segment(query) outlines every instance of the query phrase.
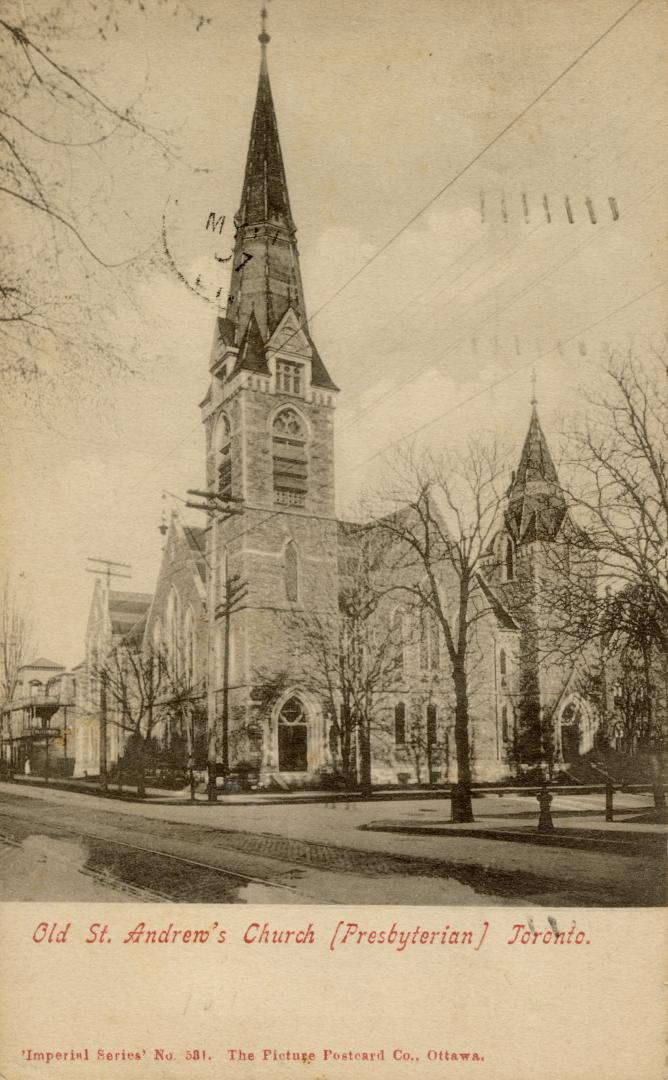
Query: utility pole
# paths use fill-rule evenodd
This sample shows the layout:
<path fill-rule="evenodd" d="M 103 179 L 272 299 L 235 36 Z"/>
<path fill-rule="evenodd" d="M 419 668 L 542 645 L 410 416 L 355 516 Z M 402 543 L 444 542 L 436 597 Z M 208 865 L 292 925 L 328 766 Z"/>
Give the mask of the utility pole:
<path fill-rule="evenodd" d="M 208 515 L 210 524 L 208 549 L 207 604 L 207 686 L 208 778 L 207 794 L 210 802 L 217 801 L 217 719 L 215 686 L 216 590 L 216 571 L 218 563 L 218 526 L 232 517 L 244 513 L 237 500 L 226 499 L 216 491 L 189 489 L 187 494 L 198 497 L 199 502 L 186 502 L 187 507 L 202 510 Z M 224 693 L 223 697 L 224 709 L 227 696 L 226 686 L 227 679 L 224 671 Z M 224 722 L 223 745 L 222 749 L 226 754 L 226 725 Z M 224 668 L 228 662 L 224 657 Z M 226 645 L 225 657 L 229 651 Z"/>
<path fill-rule="evenodd" d="M 230 576 L 226 560 L 225 571 L 225 600 L 216 607 L 215 616 L 224 619 L 223 685 L 222 716 L 222 743 L 221 750 L 223 774 L 225 779 L 229 773 L 229 685 L 230 655 L 230 633 L 231 615 L 240 608 L 242 602 L 245 598 L 248 590 L 247 583 L 241 580 L 238 574 Z"/>
<path fill-rule="evenodd" d="M 100 786 L 103 792 L 106 792 L 108 788 L 107 765 L 107 672 L 103 668 L 100 673 L 100 701 L 99 748 Z"/>
<path fill-rule="evenodd" d="M 101 573 L 105 574 L 107 586 L 107 590 L 109 590 L 112 577 L 131 579 L 131 573 L 124 573 L 123 570 L 131 571 L 131 565 L 101 558 L 87 557 L 87 562 L 99 564 L 104 570 L 94 567 L 86 567 L 86 572 L 92 573 L 99 577 Z M 121 567 L 121 570 L 113 569 Z"/>

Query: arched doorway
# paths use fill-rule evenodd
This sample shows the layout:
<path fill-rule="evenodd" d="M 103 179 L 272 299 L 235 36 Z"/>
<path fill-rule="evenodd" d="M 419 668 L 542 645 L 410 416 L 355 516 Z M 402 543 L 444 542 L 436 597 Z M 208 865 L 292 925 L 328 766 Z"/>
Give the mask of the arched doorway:
<path fill-rule="evenodd" d="M 582 699 L 575 695 L 569 697 L 564 703 L 560 711 L 559 725 L 562 754 L 564 762 L 572 761 L 585 754 L 593 748 L 595 728 L 595 720 L 592 708 Z"/>
<path fill-rule="evenodd" d="M 292 696 L 283 705 L 278 716 L 278 769 L 282 772 L 306 772 L 308 767 L 308 722 L 304 706 L 299 698 Z"/>

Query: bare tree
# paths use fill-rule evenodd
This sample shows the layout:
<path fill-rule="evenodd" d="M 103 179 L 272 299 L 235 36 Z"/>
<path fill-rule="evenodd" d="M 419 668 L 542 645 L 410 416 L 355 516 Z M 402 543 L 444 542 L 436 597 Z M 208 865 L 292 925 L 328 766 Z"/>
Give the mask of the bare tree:
<path fill-rule="evenodd" d="M 665 626 L 668 622 L 668 382 L 666 368 L 667 349 L 659 351 L 650 347 L 642 358 L 613 351 L 609 354 L 604 390 L 589 395 L 586 419 L 571 431 L 572 462 L 575 478 L 577 503 L 586 514 L 588 539 L 597 554 L 601 579 L 615 590 L 625 586 L 642 587 L 646 597 L 652 597 Z"/>
<path fill-rule="evenodd" d="M 374 525 L 347 523 L 342 526 L 340 579 L 338 613 L 310 613 L 295 617 L 295 627 L 304 646 L 303 660 L 306 680 L 325 702 L 331 719 L 330 742 L 334 755 L 339 758 L 345 786 L 355 787 L 358 777 L 362 793 L 369 794 L 372 789 L 372 745 L 376 735 L 387 735 L 388 725 L 384 706 L 387 693 L 396 685 L 401 666 L 400 654 L 404 647 L 403 630 L 389 617 L 384 569 L 384 554 L 380 536 Z"/>
<path fill-rule="evenodd" d="M 455 742 L 459 785 L 453 796 L 453 821 L 473 821 L 471 794 L 471 765 L 470 652 L 477 624 L 490 612 L 491 591 L 482 584 L 481 573 L 490 563 L 490 549 L 499 521 L 499 513 L 505 493 L 506 459 L 494 441 L 471 440 L 465 450 L 436 458 L 428 454 L 420 458 L 411 450 L 402 453 L 395 461 L 393 479 L 385 498 L 397 508 L 377 520 L 377 530 L 387 539 L 388 589 L 408 595 L 420 610 L 430 611 L 441 629 L 451 667 L 455 704 Z"/>
<path fill-rule="evenodd" d="M 406 747 L 413 761 L 417 783 L 423 783 L 423 769 L 427 784 L 432 785 L 437 765 L 441 762 L 447 746 L 439 736 L 439 730 L 436 719 L 437 715 L 433 692 L 429 691 L 411 694 L 408 710 L 406 730 Z"/>
<path fill-rule="evenodd" d="M 652 731 L 652 742 L 663 741 L 656 715 L 656 704 L 662 695 L 666 712 L 668 692 L 664 660 L 668 647 L 668 386 L 666 376 L 666 350 L 648 346 L 642 356 L 610 350 L 602 389 L 587 395 L 587 414 L 570 423 L 564 464 L 570 473 L 568 495 L 580 525 L 569 526 L 560 543 L 551 544 L 546 554 L 546 570 L 540 589 L 546 632 L 542 640 L 543 657 L 558 657 L 569 662 L 593 649 L 601 662 L 616 672 L 619 680 L 628 682 L 623 725 L 640 723 L 638 681 L 642 678 L 643 728 Z M 638 744 L 627 731 L 623 741 L 629 749 Z"/>
<path fill-rule="evenodd" d="M 127 368 L 129 352 L 117 332 L 105 331 L 105 313 L 116 299 L 128 299 L 120 270 L 139 266 L 140 259 L 160 236 L 159 223 L 144 252 L 136 249 L 132 236 L 126 252 L 115 251 L 109 236 L 118 230 L 118 218 L 111 213 L 115 153 L 126 168 L 128 154 L 143 154 L 145 170 L 151 158 L 168 165 L 177 159 L 164 133 L 150 127 L 141 117 L 137 100 L 113 100 L 99 85 L 82 55 L 81 40 L 86 31 L 100 43 L 113 41 L 124 17 L 144 17 L 148 11 L 165 6 L 164 0 L 94 0 L 74 5 L 55 1 L 47 5 L 9 2 L 0 18 L 0 206 L 4 208 L 0 284 L 0 330 L 4 358 L 0 374 L 7 382 L 34 384 L 48 378 L 54 386 L 65 370 L 95 376 L 102 366 Z M 186 0 L 175 0 L 170 9 L 184 13 L 199 29 L 207 20 L 197 16 Z M 157 246 L 150 257 L 161 257 Z"/>
<path fill-rule="evenodd" d="M 34 636 L 32 616 L 28 605 L 21 601 L 9 575 L 6 575 L 0 589 L 0 705 L 11 701 L 15 691 L 19 669 L 29 660 L 34 648 Z"/>
<path fill-rule="evenodd" d="M 165 733 L 171 765 L 178 767 L 184 767 L 187 775 L 191 801 L 195 801 L 196 770 L 206 768 L 208 753 L 207 713 L 206 702 L 206 688 L 204 679 L 195 677 L 193 654 L 187 655 L 187 649 L 180 651 L 178 658 L 172 657 L 165 661 L 167 669 L 165 683 L 159 700 L 157 704 L 165 726 Z"/>
<path fill-rule="evenodd" d="M 165 656 L 163 650 L 143 649 L 140 643 L 131 642 L 117 646 L 98 667 L 96 675 L 104 683 L 109 711 L 108 723 L 115 725 L 126 736 L 123 740 L 126 759 L 130 758 L 136 777 L 137 794 L 141 798 L 145 797 L 145 774 L 157 733 L 164 725 L 168 716 L 167 704 L 170 700 L 171 681 Z"/>

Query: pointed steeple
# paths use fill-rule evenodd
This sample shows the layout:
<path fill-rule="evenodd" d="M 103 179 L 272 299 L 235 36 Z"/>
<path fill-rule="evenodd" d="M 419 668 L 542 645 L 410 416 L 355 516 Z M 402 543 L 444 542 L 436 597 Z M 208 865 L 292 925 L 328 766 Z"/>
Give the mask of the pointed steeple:
<path fill-rule="evenodd" d="M 536 540 L 555 540 L 567 513 L 566 501 L 559 480 L 538 416 L 534 385 L 531 419 L 522 451 L 518 468 L 510 487 L 506 515 L 506 524 L 517 543 L 526 543 Z"/>
<path fill-rule="evenodd" d="M 280 226 L 294 234 L 294 224 L 291 213 L 286 179 L 267 65 L 267 44 L 270 36 L 264 30 L 260 37 L 262 48 L 260 71 L 241 201 L 237 217 L 237 226 L 259 225 L 269 223 Z"/>
<path fill-rule="evenodd" d="M 239 348 L 235 371 L 251 370 L 269 375 L 266 350 L 274 333 L 289 311 L 294 312 L 294 321 L 307 345 L 312 385 L 336 390 L 313 343 L 308 329 L 296 238 L 296 230 L 292 216 L 267 63 L 267 48 L 270 38 L 266 30 L 266 9 L 262 10 L 262 18 L 260 70 L 240 205 L 235 221 L 235 247 L 225 315 L 218 318 L 213 354 L 214 358 L 222 355 L 227 347 Z M 289 340 L 294 351 L 295 334 Z"/>

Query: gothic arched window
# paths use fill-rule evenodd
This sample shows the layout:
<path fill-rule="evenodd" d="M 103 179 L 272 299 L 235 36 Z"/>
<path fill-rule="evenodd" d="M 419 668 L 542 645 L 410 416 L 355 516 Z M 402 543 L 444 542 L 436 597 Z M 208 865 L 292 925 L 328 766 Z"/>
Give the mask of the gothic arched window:
<path fill-rule="evenodd" d="M 98 654 L 97 649 L 93 648 L 91 650 L 88 670 L 89 682 L 89 692 L 91 703 L 95 707 L 99 702 L 99 683 Z"/>
<path fill-rule="evenodd" d="M 276 502 L 284 505 L 303 506 L 308 488 L 308 473 L 306 449 L 306 431 L 304 422 L 298 412 L 289 406 L 279 412 L 274 419 L 272 427 L 273 471 L 273 483 Z"/>
<path fill-rule="evenodd" d="M 427 748 L 429 754 L 437 741 L 437 706 L 432 703 L 427 706 Z"/>
<path fill-rule="evenodd" d="M 432 669 L 438 669 L 440 666 L 440 628 L 439 623 L 435 614 L 432 612 L 429 621 L 429 637 L 430 659 L 430 665 Z"/>
<path fill-rule="evenodd" d="M 394 714 L 395 740 L 395 747 L 404 746 L 406 741 L 406 708 L 404 702 L 398 702 L 395 707 Z"/>
<path fill-rule="evenodd" d="M 502 722 L 502 737 L 504 742 L 507 742 L 509 738 L 508 709 L 506 705 L 503 705 L 502 708 L 501 718 Z"/>
<path fill-rule="evenodd" d="M 169 662 L 174 673 L 180 671 L 182 658 L 180 654 L 181 641 L 180 612 L 180 600 L 175 588 L 172 588 L 168 599 L 166 615 L 166 643 Z"/>
<path fill-rule="evenodd" d="M 396 674 L 403 675 L 405 667 L 404 625 L 404 620 L 402 610 L 396 610 L 393 616 L 392 624 L 393 642 L 395 650 L 395 660 Z"/>
<path fill-rule="evenodd" d="M 430 668 L 436 671 L 440 666 L 440 629 L 438 621 L 434 613 L 430 611 L 423 611 L 420 618 L 419 653 L 419 666 L 422 671 L 426 671 Z"/>
<path fill-rule="evenodd" d="M 505 577 L 506 581 L 510 581 L 514 580 L 515 573 L 514 564 L 514 551 L 513 544 L 511 539 L 507 539 L 505 550 Z"/>
<path fill-rule="evenodd" d="M 285 571 L 285 580 L 286 596 L 288 601 L 295 602 L 298 600 L 299 583 L 298 578 L 298 556 L 296 547 L 293 541 L 290 541 L 286 547 L 284 559 Z"/>
<path fill-rule="evenodd" d="M 507 660 L 505 650 L 501 648 L 499 656 L 499 669 L 500 675 L 505 676 L 507 672 Z"/>
<path fill-rule="evenodd" d="M 194 681 L 195 677 L 195 649 L 194 616 L 193 611 L 190 605 L 187 610 L 184 622 L 184 669 L 187 681 L 191 686 Z"/>
<path fill-rule="evenodd" d="M 424 671 L 428 670 L 429 664 L 429 643 L 428 639 L 429 631 L 427 616 L 423 610 L 420 617 L 419 636 L 419 666 L 420 670 Z"/>
<path fill-rule="evenodd" d="M 283 705 L 278 718 L 278 753 L 279 771 L 300 772 L 306 771 L 308 766 L 308 724 L 303 705 L 298 698 L 292 697 Z"/>
<path fill-rule="evenodd" d="M 229 421 L 225 413 L 221 413 L 217 422 L 214 433 L 214 484 L 217 491 L 224 499 L 232 499 L 232 470 L 231 447 L 231 430 Z"/>

